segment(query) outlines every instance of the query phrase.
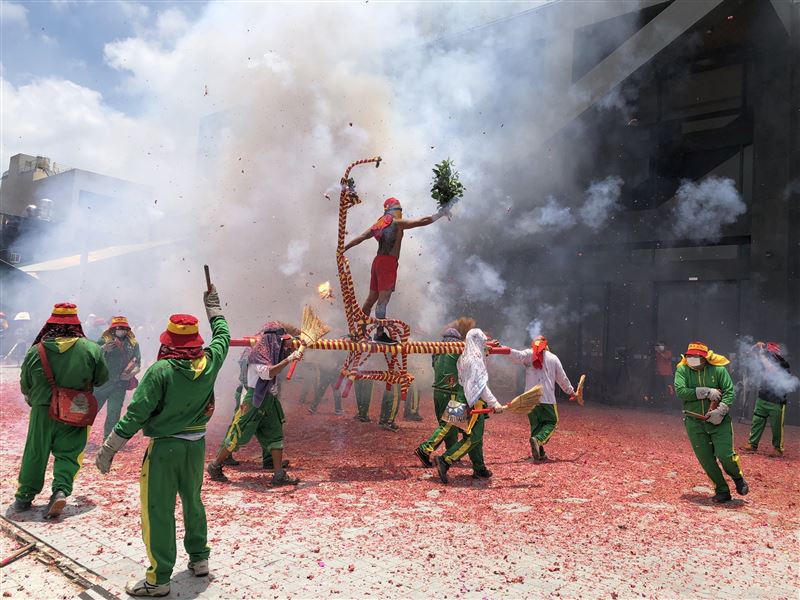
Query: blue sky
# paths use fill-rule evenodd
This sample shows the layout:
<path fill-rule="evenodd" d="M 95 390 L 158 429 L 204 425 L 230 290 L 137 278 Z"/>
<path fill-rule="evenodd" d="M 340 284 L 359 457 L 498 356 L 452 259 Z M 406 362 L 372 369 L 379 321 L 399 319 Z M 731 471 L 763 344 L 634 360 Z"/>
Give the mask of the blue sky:
<path fill-rule="evenodd" d="M 2 39 L 0 43 L 0 60 L 3 78 L 16 86 L 24 85 L 38 78 L 49 77 L 60 77 L 100 92 L 109 106 L 130 113 L 135 113 L 138 102 L 118 86 L 125 74 L 105 64 L 103 51 L 106 43 L 136 35 L 143 30 L 155 27 L 159 14 L 170 9 L 179 10 L 190 24 L 200 16 L 205 7 L 206 2 L 129 2 L 113 0 L 75 2 L 71 1 L 3 2 L 2 15 Z"/>

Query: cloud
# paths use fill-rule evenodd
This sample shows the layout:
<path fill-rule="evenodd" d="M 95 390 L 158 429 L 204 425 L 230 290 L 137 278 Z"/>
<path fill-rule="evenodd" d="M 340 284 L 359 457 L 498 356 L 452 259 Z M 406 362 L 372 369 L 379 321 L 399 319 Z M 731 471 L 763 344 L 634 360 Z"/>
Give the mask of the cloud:
<path fill-rule="evenodd" d="M 27 17 L 28 9 L 21 4 L 13 2 L 4 1 L 0 3 L 0 21 L 3 27 L 11 27 L 27 29 L 28 25 Z"/>
<path fill-rule="evenodd" d="M 131 171 L 144 172 L 152 169 L 153 154 L 147 156 L 147 148 L 166 148 L 172 145 L 166 132 L 108 107 L 99 92 L 59 78 L 37 80 L 17 87 L 4 79 L 0 79 L 5 115 L 14 115 L 13 119 L 4 116 L 0 147 L 3 157 L 22 152 L 47 156 L 60 163 L 120 177 L 130 177 Z M 48 127 L 42 121 L 42 115 L 47 115 Z"/>

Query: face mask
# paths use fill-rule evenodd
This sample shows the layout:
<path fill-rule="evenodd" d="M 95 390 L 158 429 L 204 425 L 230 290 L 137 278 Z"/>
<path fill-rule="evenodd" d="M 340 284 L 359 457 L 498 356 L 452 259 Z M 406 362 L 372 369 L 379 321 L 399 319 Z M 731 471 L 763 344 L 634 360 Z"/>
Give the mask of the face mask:
<path fill-rule="evenodd" d="M 126 330 L 116 330 L 115 335 L 116 337 L 121 339 L 122 338 L 127 337 L 128 333 Z"/>
<path fill-rule="evenodd" d="M 664 350 L 664 346 L 662 345 L 658 345 L 660 346 L 656 346 L 657 351 L 662 352 Z"/>
<path fill-rule="evenodd" d="M 691 356 L 686 359 L 689 367 L 695 369 L 699 369 L 703 363 L 703 359 L 699 357 Z"/>

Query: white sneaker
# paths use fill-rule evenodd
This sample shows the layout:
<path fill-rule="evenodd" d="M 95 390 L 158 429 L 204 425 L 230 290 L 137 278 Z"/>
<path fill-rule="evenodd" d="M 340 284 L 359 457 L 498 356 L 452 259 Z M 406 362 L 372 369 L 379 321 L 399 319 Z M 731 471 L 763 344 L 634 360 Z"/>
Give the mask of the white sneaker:
<path fill-rule="evenodd" d="M 169 583 L 158 585 L 148 583 L 146 579 L 138 581 L 131 581 L 126 585 L 125 590 L 129 595 L 141 597 L 161 597 L 169 595 L 170 591 L 170 585 Z"/>
<path fill-rule="evenodd" d="M 195 562 L 189 562 L 187 566 L 189 570 L 193 572 L 196 577 L 201 577 L 209 575 L 209 564 L 208 560 L 202 560 Z"/>

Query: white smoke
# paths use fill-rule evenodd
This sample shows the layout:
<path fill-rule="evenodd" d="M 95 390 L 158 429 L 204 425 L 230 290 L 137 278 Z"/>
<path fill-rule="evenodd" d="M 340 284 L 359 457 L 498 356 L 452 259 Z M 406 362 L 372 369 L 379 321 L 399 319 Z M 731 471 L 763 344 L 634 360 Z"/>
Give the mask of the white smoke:
<path fill-rule="evenodd" d="M 281 262 L 279 267 L 281 272 L 285 275 L 289 276 L 297 274 L 300 270 L 305 256 L 309 249 L 309 242 L 304 239 L 296 239 L 289 242 L 286 252 L 286 260 Z"/>
<path fill-rule="evenodd" d="M 549 195 L 544 204 L 539 211 L 538 224 L 541 229 L 548 230 L 553 233 L 557 233 L 573 227 L 577 222 L 575 216 L 573 215 L 570 207 L 562 206 L 554 196 Z"/>
<path fill-rule="evenodd" d="M 738 367 L 748 379 L 748 385 L 754 388 L 767 389 L 779 397 L 791 393 L 800 388 L 800 379 L 784 369 L 765 351 L 754 348 L 754 339 L 748 336 L 744 336 L 737 341 L 737 355 Z"/>
<path fill-rule="evenodd" d="M 460 277 L 467 299 L 477 301 L 488 301 L 503 295 L 506 289 L 506 282 L 495 268 L 485 262 L 476 255 L 472 255 L 465 260 L 465 267 Z"/>
<path fill-rule="evenodd" d="M 676 236 L 696 240 L 716 241 L 720 239 L 723 227 L 733 223 L 746 212 L 747 207 L 736 188 L 735 182 L 731 179 L 711 176 L 698 183 L 687 180 L 682 182 L 676 194 L 677 201 L 672 212 L 672 229 Z"/>
<path fill-rule="evenodd" d="M 582 223 L 594 231 L 597 231 L 605 226 L 608 220 L 613 218 L 614 213 L 620 209 L 619 201 L 623 182 L 622 178 L 618 176 L 610 176 L 600 181 L 593 181 L 586 190 L 585 201 L 579 212 L 579 216 Z"/>
<path fill-rule="evenodd" d="M 532 304 L 531 312 L 535 315 L 526 328 L 530 341 L 540 335 L 548 336 L 555 332 L 563 331 L 565 328 L 576 325 L 579 321 L 599 311 L 599 307 L 594 304 L 587 304 L 580 310 L 568 310 L 563 307 L 547 303 Z"/>

